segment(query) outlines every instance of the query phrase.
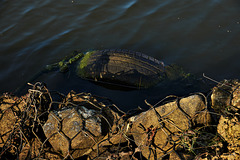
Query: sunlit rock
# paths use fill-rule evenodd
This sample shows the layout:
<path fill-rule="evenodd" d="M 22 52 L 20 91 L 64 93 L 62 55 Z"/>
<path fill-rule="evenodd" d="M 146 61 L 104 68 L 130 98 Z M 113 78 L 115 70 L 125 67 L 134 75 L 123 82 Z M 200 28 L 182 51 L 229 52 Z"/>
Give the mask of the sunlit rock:
<path fill-rule="evenodd" d="M 83 106 L 79 106 L 81 107 L 65 109 L 57 112 L 51 112 L 46 123 L 44 124 L 43 129 L 46 136 L 53 147 L 55 151 L 60 152 L 64 157 L 70 154 L 75 157 L 79 157 L 91 147 L 98 142 L 99 139 L 103 138 L 102 123 L 102 119 L 96 114 L 94 110 L 88 110 Z M 72 153 L 70 153 L 70 150 L 76 150 Z"/>
<path fill-rule="evenodd" d="M 236 159 L 240 159 L 240 140 L 239 142 L 240 136 L 240 123 L 239 118 L 235 117 L 232 118 L 228 117 L 221 116 L 220 120 L 219 121 L 219 125 L 218 123 L 217 129 L 218 133 L 223 137 L 226 142 L 227 140 L 228 145 L 227 147 L 231 154 L 232 155 L 228 155 L 230 158 L 230 156 L 235 158 Z"/>
<path fill-rule="evenodd" d="M 159 158 L 173 149 L 174 145 L 180 143 L 180 137 L 176 136 L 190 129 L 192 126 L 194 119 L 198 117 L 198 125 L 202 124 L 209 123 L 211 119 L 206 120 L 205 118 L 200 118 L 199 116 L 207 116 L 204 114 L 198 114 L 202 111 L 206 109 L 205 104 L 201 96 L 197 95 L 194 95 L 174 101 L 147 111 L 137 115 L 133 121 L 132 128 L 132 133 L 136 144 L 140 149 L 144 157 L 146 158 L 150 157 L 150 159 Z M 200 120 L 204 120 L 201 122 Z"/>
<path fill-rule="evenodd" d="M 239 86 L 240 84 L 238 80 L 224 80 L 211 90 L 213 90 L 211 97 L 212 103 L 212 108 L 218 113 L 222 113 L 226 114 L 226 111 L 233 111 L 235 112 L 239 110 L 240 108 L 240 90 Z"/>

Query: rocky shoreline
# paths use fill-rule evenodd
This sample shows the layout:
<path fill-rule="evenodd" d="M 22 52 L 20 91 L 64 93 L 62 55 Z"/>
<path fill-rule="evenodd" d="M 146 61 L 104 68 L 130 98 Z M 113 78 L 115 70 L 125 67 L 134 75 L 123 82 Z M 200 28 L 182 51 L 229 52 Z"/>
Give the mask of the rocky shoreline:
<path fill-rule="evenodd" d="M 216 85 L 208 95 L 198 93 L 185 96 L 187 97 L 168 96 L 156 104 L 149 104 L 146 100 L 145 103 L 149 106 L 149 110 L 144 111 L 139 108 L 130 111 L 126 113 L 121 110 L 107 98 L 91 95 L 91 93 L 76 93 L 72 90 L 67 96 L 55 91 L 50 91 L 41 83 L 35 83 L 26 95 L 19 97 L 6 93 L 1 95 L 0 100 L 0 158 L 4 160 L 11 159 L 104 159 L 112 160 L 115 159 L 148 159 L 152 160 L 159 159 L 194 159 L 199 160 L 204 159 L 240 159 L 240 83 L 238 80 L 224 80 Z"/>

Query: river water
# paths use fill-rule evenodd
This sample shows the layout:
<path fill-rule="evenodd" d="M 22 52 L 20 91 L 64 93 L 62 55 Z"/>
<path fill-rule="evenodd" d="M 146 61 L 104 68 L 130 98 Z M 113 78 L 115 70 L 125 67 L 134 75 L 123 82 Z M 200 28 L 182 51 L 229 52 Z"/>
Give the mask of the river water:
<path fill-rule="evenodd" d="M 236 78 L 240 78 L 240 65 L 239 61 L 240 57 L 240 0 L 234 0 L 136 0 L 123 0 L 119 1 L 113 0 L 67 0 L 63 1 L 51 0 L 38 1 L 28 0 L 0 0 L 0 93 L 7 92 L 13 92 L 18 87 L 23 84 L 46 65 L 59 61 L 60 59 L 76 50 L 84 51 L 97 49 L 114 48 L 128 49 L 142 52 L 163 61 L 167 64 L 175 63 L 181 66 L 186 70 L 194 74 L 199 75 L 203 73 L 217 80 Z M 142 105 L 143 99 L 150 99 L 149 101 L 153 103 L 168 94 L 180 93 L 181 90 L 161 91 L 161 87 L 155 88 L 150 92 L 144 91 L 120 91 L 103 88 L 74 76 L 73 71 L 66 74 L 56 72 L 39 77 L 39 81 L 43 81 L 47 83 L 49 89 L 56 90 L 66 93 L 71 90 L 78 92 L 89 92 L 101 96 L 105 96 L 110 98 L 124 109 L 134 108 L 139 105 Z"/>

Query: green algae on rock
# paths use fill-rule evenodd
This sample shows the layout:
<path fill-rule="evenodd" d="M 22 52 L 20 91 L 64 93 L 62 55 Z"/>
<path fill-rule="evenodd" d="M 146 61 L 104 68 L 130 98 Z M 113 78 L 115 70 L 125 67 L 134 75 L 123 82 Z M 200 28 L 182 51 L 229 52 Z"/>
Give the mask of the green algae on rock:
<path fill-rule="evenodd" d="M 83 77 L 87 76 L 87 72 L 84 71 L 86 70 L 84 70 L 87 65 L 88 65 L 88 61 L 90 57 L 95 51 L 91 51 L 93 52 L 87 52 L 81 60 L 78 66 L 77 67 L 77 71 L 76 71 L 78 76 Z"/>

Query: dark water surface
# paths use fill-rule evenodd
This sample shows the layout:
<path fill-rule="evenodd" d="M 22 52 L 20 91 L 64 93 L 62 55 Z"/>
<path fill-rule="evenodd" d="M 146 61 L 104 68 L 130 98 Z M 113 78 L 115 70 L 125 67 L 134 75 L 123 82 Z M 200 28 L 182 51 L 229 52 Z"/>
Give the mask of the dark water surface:
<path fill-rule="evenodd" d="M 44 66 L 58 61 L 62 58 L 75 50 L 80 50 L 84 51 L 96 49 L 117 48 L 129 49 L 142 52 L 161 60 L 168 64 L 175 63 L 181 65 L 184 69 L 196 74 L 200 74 L 204 73 L 215 79 L 220 80 L 224 78 L 240 78 L 240 0 L 145 0 L 123 0 L 119 1 L 113 0 L 67 0 L 63 1 L 51 0 L 38 1 L 28 0 L 0 0 L 0 93 L 13 91 L 29 79 L 37 72 L 41 70 Z M 152 103 L 168 94 L 180 93 L 182 90 L 171 89 L 165 90 L 159 86 L 150 90 L 140 91 L 119 91 L 106 89 L 78 78 L 71 72 L 64 74 L 56 72 L 39 77 L 39 80 L 44 81 L 48 84 L 48 88 L 58 90 L 65 93 L 73 89 L 77 92 L 88 92 L 113 99 L 116 103 L 124 108 L 140 106 L 144 99 L 153 99 Z"/>

